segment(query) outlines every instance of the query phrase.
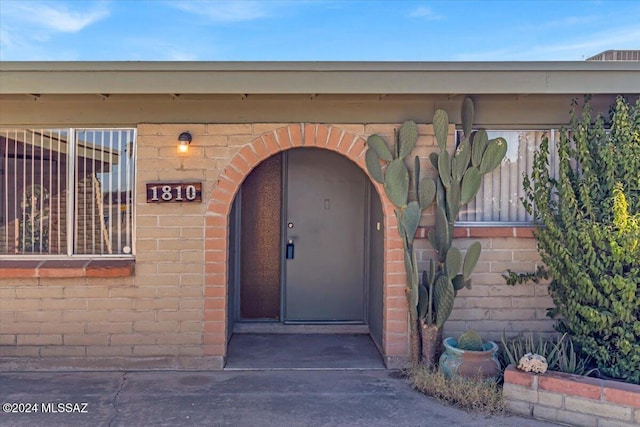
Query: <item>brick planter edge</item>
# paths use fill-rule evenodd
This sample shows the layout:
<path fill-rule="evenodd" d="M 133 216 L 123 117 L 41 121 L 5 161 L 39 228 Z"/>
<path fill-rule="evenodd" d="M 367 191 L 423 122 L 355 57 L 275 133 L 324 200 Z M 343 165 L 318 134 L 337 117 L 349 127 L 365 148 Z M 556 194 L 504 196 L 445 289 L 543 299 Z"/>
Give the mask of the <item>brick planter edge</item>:
<path fill-rule="evenodd" d="M 632 384 L 549 371 L 544 374 L 533 374 L 520 371 L 514 365 L 509 365 L 505 371 L 503 394 L 506 407 L 510 412 L 538 419 L 578 426 L 640 426 L 640 386 Z"/>

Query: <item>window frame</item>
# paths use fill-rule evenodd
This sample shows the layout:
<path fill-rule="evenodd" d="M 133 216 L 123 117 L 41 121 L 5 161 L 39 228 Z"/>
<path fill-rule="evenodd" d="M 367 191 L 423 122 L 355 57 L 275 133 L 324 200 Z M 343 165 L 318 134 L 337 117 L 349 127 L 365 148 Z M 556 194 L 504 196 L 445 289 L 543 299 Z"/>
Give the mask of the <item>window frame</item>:
<path fill-rule="evenodd" d="M 536 225 L 535 220 L 527 221 L 463 221 L 456 218 L 455 225 L 461 228 L 497 228 L 501 227 L 518 228 L 530 228 Z M 548 137 L 550 146 L 550 152 L 553 153 L 556 148 L 556 139 L 559 134 L 560 127 L 551 126 L 544 128 L 526 127 L 505 127 L 499 128 L 495 127 L 489 128 L 484 128 L 489 135 L 489 140 L 491 132 L 541 132 Z M 461 140 L 462 128 L 457 128 L 455 132 L 456 149 Z M 549 167 L 557 171 L 557 159 L 553 158 Z M 522 203 L 519 199 L 517 203 Z M 498 167 L 503 167 L 502 164 Z M 484 180 L 485 176 L 481 178 Z"/>
<path fill-rule="evenodd" d="M 18 254 L 0 253 L 0 260 L 22 260 L 26 261 L 41 260 L 108 260 L 134 260 L 136 253 L 136 209 L 137 175 L 137 151 L 138 129 L 134 126 L 95 127 L 79 126 L 45 126 L 23 125 L 12 126 L 4 125 L 0 127 L 0 133 L 10 129 L 33 131 L 67 131 L 67 152 L 65 156 L 66 162 L 66 176 L 59 182 L 65 182 L 67 189 L 67 201 L 65 209 L 67 230 L 66 235 L 66 254 L 49 254 L 45 253 L 35 254 Z M 131 254 L 122 253 L 114 254 L 82 254 L 75 253 L 75 240 L 77 228 L 76 223 L 77 212 L 76 189 L 76 172 L 78 159 L 76 157 L 78 142 L 76 134 L 88 131 L 107 131 L 111 132 L 118 131 L 131 132 L 132 140 L 131 149 L 132 169 L 131 196 Z M 4 158 L 0 160 L 4 165 Z"/>

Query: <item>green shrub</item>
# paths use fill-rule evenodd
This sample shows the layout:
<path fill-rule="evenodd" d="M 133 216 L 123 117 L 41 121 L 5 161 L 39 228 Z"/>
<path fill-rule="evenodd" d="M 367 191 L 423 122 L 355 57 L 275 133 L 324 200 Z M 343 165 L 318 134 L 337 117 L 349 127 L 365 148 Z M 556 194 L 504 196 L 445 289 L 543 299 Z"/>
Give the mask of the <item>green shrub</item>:
<path fill-rule="evenodd" d="M 611 110 L 610 129 L 607 133 L 604 119 L 599 116 L 594 121 L 588 98 L 580 115 L 573 113 L 570 127 L 561 131 L 558 146 L 559 175 L 554 180 L 549 173 L 549 144 L 545 137 L 535 156 L 532 175 L 525 178 L 526 201 L 525 208 L 535 216 L 538 226 L 535 232 L 539 251 L 553 278 L 549 286 L 549 292 L 555 304 L 554 315 L 561 315 L 556 328 L 561 332 L 567 332 L 578 345 L 595 360 L 600 371 L 609 376 L 640 384 L 640 233 L 637 220 L 640 208 L 640 99 L 631 105 L 620 96 Z"/>

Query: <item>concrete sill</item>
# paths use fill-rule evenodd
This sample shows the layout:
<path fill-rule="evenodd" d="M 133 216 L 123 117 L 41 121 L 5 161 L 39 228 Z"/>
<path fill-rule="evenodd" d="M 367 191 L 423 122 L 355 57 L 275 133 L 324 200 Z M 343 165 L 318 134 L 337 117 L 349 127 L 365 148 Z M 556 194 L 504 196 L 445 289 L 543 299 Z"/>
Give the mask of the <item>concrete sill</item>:
<path fill-rule="evenodd" d="M 534 227 L 495 226 L 478 227 L 456 226 L 454 229 L 454 238 L 528 238 L 533 238 L 533 233 Z M 433 227 L 419 227 L 416 233 L 416 238 L 427 238 L 428 231 Z"/>
<path fill-rule="evenodd" d="M 83 259 L 69 259 L 67 260 L 0 260 L 0 278 L 62 278 L 85 277 L 99 277 L 108 278 L 133 276 L 135 268 L 135 260 L 91 259 L 92 260 Z"/>

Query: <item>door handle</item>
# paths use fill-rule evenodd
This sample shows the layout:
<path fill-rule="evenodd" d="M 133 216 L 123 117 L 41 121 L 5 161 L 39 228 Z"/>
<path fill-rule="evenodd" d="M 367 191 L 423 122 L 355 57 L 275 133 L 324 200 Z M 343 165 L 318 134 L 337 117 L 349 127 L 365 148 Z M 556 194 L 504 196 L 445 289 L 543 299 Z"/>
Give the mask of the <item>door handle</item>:
<path fill-rule="evenodd" d="M 286 246 L 286 259 L 294 259 L 294 250 L 295 248 L 293 239 L 289 239 Z"/>

